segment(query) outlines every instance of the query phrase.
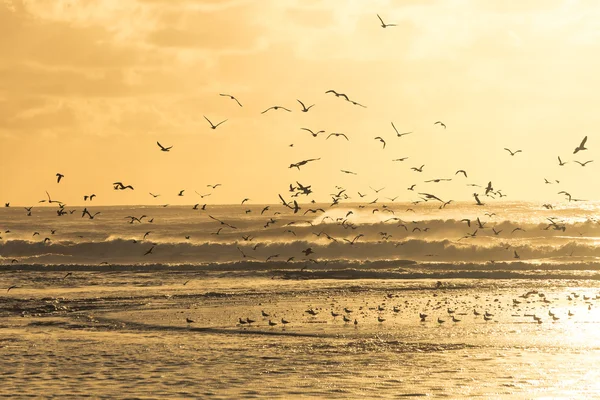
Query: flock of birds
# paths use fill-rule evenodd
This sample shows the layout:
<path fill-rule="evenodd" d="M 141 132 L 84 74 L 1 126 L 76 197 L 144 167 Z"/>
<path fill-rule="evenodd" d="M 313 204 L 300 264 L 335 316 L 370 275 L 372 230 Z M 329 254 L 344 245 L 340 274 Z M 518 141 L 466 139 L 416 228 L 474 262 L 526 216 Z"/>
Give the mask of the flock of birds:
<path fill-rule="evenodd" d="M 312 206 L 316 203 L 314 199 L 302 204 L 298 198 L 313 194 L 312 185 L 301 183 L 297 180 L 289 185 L 289 200 L 280 193 L 278 196 L 280 204 L 291 213 L 303 215 L 325 213 L 327 205 Z M 319 237 L 324 236 L 330 241 L 346 243 L 350 246 L 355 245 L 365 235 L 354 231 L 360 227 L 352 222 L 353 211 L 349 211 L 344 218 L 332 220 L 353 234 L 343 238 L 335 238 L 323 230 L 314 234 Z M 378 197 L 371 201 L 358 205 L 358 208 L 372 207 L 372 212 L 388 213 L 389 217 L 384 223 L 392 221 L 398 223 L 398 227 L 409 231 L 408 227 L 385 202 L 380 201 L 379 193 L 386 188 L 370 188 Z M 486 185 L 472 184 L 466 185 L 476 188 L 472 195 L 477 206 L 485 206 L 487 198 L 495 199 L 505 197 L 504 193 L 490 181 Z M 444 199 L 429 191 L 417 191 L 416 188 L 422 184 L 418 182 L 407 187 L 408 191 L 419 193 L 419 198 L 412 205 L 428 202 L 438 204 L 441 210 L 453 204 L 453 199 Z M 503 232 L 487 225 L 478 216 L 477 219 L 463 219 L 470 229 L 472 223 L 477 223 L 475 231 L 465 234 L 461 239 L 472 239 L 484 230 L 491 230 L 496 237 Z M 65 202 L 55 199 L 46 190 L 46 197 L 38 202 L 58 206 L 56 211 L 58 218 L 73 214 L 78 210 L 67 207 Z M 354 202 L 356 198 L 350 195 L 350 190 L 336 185 L 336 192 L 332 194 L 329 208 L 337 206 L 345 202 Z M 82 218 L 94 219 L 102 218 L 101 212 L 92 210 L 91 205 L 98 196 L 94 193 L 87 193 L 82 196 L 84 202 L 91 204 L 80 210 Z M 238 229 L 233 223 L 212 216 L 209 212 L 208 216 L 219 229 L 213 234 L 218 235 L 224 230 L 232 232 Z M 344 93 L 331 89 L 324 93 L 362 108 L 368 108 Z M 269 206 L 265 206 L 259 213 L 269 218 L 265 222 L 264 229 L 278 224 L 277 216 L 282 212 L 270 213 Z M 289 164 L 289 168 L 300 170 L 317 161 L 321 158 L 307 158 Z M 134 185 L 128 182 L 115 181 L 112 185 L 114 191 L 135 191 Z M 567 225 L 554 218 L 548 218 L 548 229 L 565 231 Z M 273 105 L 263 110 L 261 114 L 276 112 L 292 113 L 293 109 L 278 105 Z M 350 137 L 342 132 L 329 132 L 324 140 L 343 140 L 350 141 Z M 147 216 L 125 216 L 130 224 L 142 223 L 145 217 L 148 224 L 155 220 Z M 212 195 L 214 191 L 222 185 L 218 183 L 207 185 L 208 192 L 204 193 L 194 192 L 202 199 Z M 455 177 L 435 177 L 421 181 L 427 184 L 435 184 L 451 181 Z M 587 150 L 587 135 L 574 149 L 573 154 L 579 154 Z M 165 145 L 157 140 L 158 152 L 169 153 L 175 150 L 175 145 Z M 297 98 L 301 113 L 309 113 L 315 105 L 306 103 Z M 229 120 L 214 121 L 204 116 L 211 129 L 216 130 Z M 323 130 L 315 130 L 304 127 L 298 127 L 315 138 L 327 133 Z M 242 259 L 255 259 L 241 244 L 236 247 Z M 219 96 L 232 100 L 239 108 L 244 106 L 236 96 L 221 92 Z M 153 243 L 139 255 L 149 257 L 156 252 L 157 243 Z M 400 132 L 391 121 L 391 127 L 397 138 L 401 138 L 414 133 L 412 131 Z M 68 175 L 58 172 L 56 176 L 56 183 L 62 185 L 68 184 Z M 195 203 L 190 209 L 194 211 L 210 212 L 206 204 Z M 382 150 L 386 148 L 388 139 L 380 135 L 372 138 L 381 143 Z M 426 164 L 410 167 L 416 175 L 424 172 Z M 520 149 L 505 148 L 512 158 L 524 152 Z M 564 191 L 560 191 L 567 201 L 583 201 Z M 468 178 L 468 171 L 459 168 L 453 175 Z M 381 17 L 377 15 L 382 28 L 395 27 L 395 24 L 385 23 Z M 448 128 L 444 122 L 436 121 L 432 124 L 444 130 Z M 287 224 L 284 233 L 294 235 L 293 225 Z M 305 258 L 314 253 L 313 249 L 309 247 L 302 251 Z M 594 160 L 581 161 L 573 160 L 583 168 Z M 148 240 L 153 231 L 147 231 L 140 241 Z M 187 196 L 186 190 L 182 189 L 175 195 L 179 197 Z M 265 261 L 271 261 L 281 256 L 277 254 L 268 256 Z M 354 171 L 341 169 L 342 174 L 357 175 Z M 558 165 L 563 168 L 567 163 L 558 156 Z M 250 242 L 253 238 L 247 235 L 242 235 L 243 242 Z M 386 232 L 382 232 L 381 239 L 386 240 L 392 236 Z M 52 243 L 52 235 L 43 238 L 44 243 Z M 27 216 L 31 216 L 33 206 L 25 208 Z M 405 162 L 409 157 L 392 159 L 396 162 Z M 368 194 L 357 191 L 359 201 Z M 159 198 L 160 194 L 149 191 L 151 198 Z M 516 227 L 510 234 L 514 234 L 524 229 Z M 243 205 L 251 199 L 244 197 L 240 204 Z M 393 203 L 398 196 L 385 198 Z M 553 209 L 552 204 L 544 204 L 545 209 Z M 415 226 L 412 231 L 428 231 Z M 293 261 L 296 255 L 291 254 L 287 261 Z M 519 260 L 520 256 L 515 249 L 514 258 Z M 1 234 L 7 236 L 11 230 L 4 230 Z M 246 214 L 255 212 L 251 209 L 245 209 Z M 545 184 L 553 184 L 551 180 L 545 179 Z M 405 212 L 415 212 L 413 208 L 408 208 Z M 32 236 L 41 235 L 37 230 Z M 5 206 L 10 208 L 10 202 L 6 202 Z M 185 235 L 186 240 L 190 240 L 190 235 Z M 327 216 L 320 222 L 325 222 Z M 19 262 L 13 258 L 12 262 Z"/>
<path fill-rule="evenodd" d="M 576 315 L 591 312 L 600 298 L 600 294 L 591 295 L 577 292 L 562 293 L 558 292 L 546 293 L 539 290 L 530 290 L 519 295 L 511 293 L 501 293 L 494 295 L 490 293 L 483 293 L 473 296 L 472 292 L 449 290 L 444 283 L 438 280 L 431 296 L 387 293 L 379 300 L 373 297 L 364 298 L 361 303 L 349 299 L 343 300 L 351 305 L 342 305 L 340 301 L 333 297 L 328 297 L 329 305 L 320 307 L 309 306 L 302 311 L 297 309 L 276 310 L 281 314 L 291 315 L 295 318 L 280 317 L 275 318 L 278 312 L 262 309 L 257 317 L 237 317 L 236 327 L 243 329 L 267 327 L 272 328 L 279 326 L 284 330 L 288 325 L 297 326 L 307 323 L 338 323 L 357 327 L 362 324 L 407 323 L 433 323 L 439 325 L 447 323 L 457 324 L 462 322 L 471 323 L 506 322 L 508 317 L 516 322 L 541 324 L 545 322 L 559 323 L 563 320 L 574 320 Z M 198 321 L 186 316 L 188 326 Z M 582 316 L 585 321 L 590 317 Z M 230 318 L 229 314 L 222 317 Z"/>

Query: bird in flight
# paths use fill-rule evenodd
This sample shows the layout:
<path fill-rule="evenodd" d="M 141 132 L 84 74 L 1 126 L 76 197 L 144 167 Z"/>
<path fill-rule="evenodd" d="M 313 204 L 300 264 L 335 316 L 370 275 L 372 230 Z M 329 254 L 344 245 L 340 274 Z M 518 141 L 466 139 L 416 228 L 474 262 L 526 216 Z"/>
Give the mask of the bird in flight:
<path fill-rule="evenodd" d="M 433 179 L 425 181 L 425 183 L 438 183 L 444 181 L 450 181 L 453 179 L 441 178 L 435 178 L 437 179 Z"/>
<path fill-rule="evenodd" d="M 411 170 L 418 172 L 423 172 L 423 169 L 424 165 L 422 165 L 422 166 L 418 168 L 416 167 L 412 167 Z"/>
<path fill-rule="evenodd" d="M 513 156 L 518 153 L 521 152 L 522 152 L 522 150 L 518 150 L 514 151 L 514 152 L 507 148 L 505 148 L 503 149 L 509 152 L 511 156 Z"/>
<path fill-rule="evenodd" d="M 299 169 L 300 171 L 300 167 L 307 164 L 309 162 L 320 160 L 320 158 L 315 158 L 317 159 L 311 159 L 303 160 L 293 164 L 290 164 L 289 168 L 293 168 L 295 167 Z"/>
<path fill-rule="evenodd" d="M 325 131 L 324 130 L 320 130 L 316 132 L 316 133 L 311 130 L 312 129 L 304 128 L 300 128 L 303 130 L 307 131 L 311 133 L 313 137 L 317 137 L 319 133 L 325 133 Z"/>
<path fill-rule="evenodd" d="M 593 162 L 593 160 L 589 160 L 585 162 L 583 162 L 583 163 L 576 160 L 574 161 L 579 164 L 583 167 L 584 167 L 589 163 Z"/>
<path fill-rule="evenodd" d="M 437 121 L 433 124 L 435 125 L 436 124 L 440 124 L 440 126 L 441 126 L 445 129 L 446 129 L 446 125 L 442 122 L 441 121 Z"/>
<path fill-rule="evenodd" d="M 404 161 L 410 157 L 404 157 L 402 158 L 394 159 L 391 161 L 400 161 L 400 162 Z"/>
<path fill-rule="evenodd" d="M 92 195 L 84 195 L 84 201 L 87 201 L 89 199 L 91 202 L 95 196 L 96 198 L 96 195 L 94 194 L 90 194 Z"/>
<path fill-rule="evenodd" d="M 412 184 L 408 189 L 407 187 L 407 190 L 414 191 L 414 189 L 416 186 L 416 184 Z"/>
<path fill-rule="evenodd" d="M 151 254 L 153 254 L 152 252 L 155 246 L 152 246 L 151 248 L 144 253 L 144 256 Z"/>
<path fill-rule="evenodd" d="M 57 183 L 60 183 L 61 179 L 65 176 L 64 175 L 60 173 L 56 173 L 57 179 Z"/>
<path fill-rule="evenodd" d="M 263 114 L 273 109 L 273 110 L 277 110 L 281 109 L 287 111 L 287 112 L 291 112 L 292 111 L 284 107 L 280 106 L 272 106 L 261 112 L 261 114 Z"/>
<path fill-rule="evenodd" d="M 220 125 L 227 121 L 227 119 L 224 120 L 215 125 L 205 116 L 203 116 L 209 123 L 210 124 L 212 129 L 214 130 L 215 129 Z"/>
<path fill-rule="evenodd" d="M 315 105 L 313 104 L 308 107 L 305 106 L 303 102 L 297 99 L 297 101 L 301 104 L 302 108 L 301 112 L 307 112 Z"/>
<path fill-rule="evenodd" d="M 386 143 L 384 139 L 379 136 L 377 137 L 375 137 L 374 140 L 378 140 L 383 143 L 383 149 L 385 149 L 386 145 Z"/>
<path fill-rule="evenodd" d="M 389 26 L 396 26 L 396 24 L 386 24 L 379 15 L 378 13 L 377 16 L 381 23 L 381 27 L 384 28 L 388 27 Z"/>
<path fill-rule="evenodd" d="M 373 190 L 375 193 L 379 193 L 381 191 L 385 189 L 385 187 L 383 187 L 380 189 L 376 189 L 370 186 L 368 187 Z"/>
<path fill-rule="evenodd" d="M 345 138 L 348 142 L 349 140 L 349 138 L 343 133 L 332 133 L 327 136 L 326 140 L 330 138 L 331 136 L 340 137 L 340 136 Z"/>
<path fill-rule="evenodd" d="M 393 122 L 391 122 L 391 124 L 397 135 L 397 137 L 401 137 L 405 135 L 407 135 L 413 132 L 411 131 L 412 132 L 408 132 L 400 133 L 395 126 Z"/>
<path fill-rule="evenodd" d="M 169 152 L 170 150 L 173 146 L 165 147 L 162 145 L 157 141 L 157 145 L 160 147 L 161 151 L 165 152 Z"/>
<path fill-rule="evenodd" d="M 178 194 L 178 196 L 184 196 L 184 194 L 183 194 L 185 190 L 184 188 L 184 190 L 180 190 Z"/>
<path fill-rule="evenodd" d="M 231 95 L 227 94 L 220 94 L 220 96 L 228 97 L 233 100 L 235 100 L 240 107 L 242 107 L 242 105 L 238 100 L 238 99 Z"/>
<path fill-rule="evenodd" d="M 465 177 L 467 177 L 467 174 L 465 170 L 460 170 L 456 171 L 455 175 L 459 174 L 460 173 L 464 174 Z"/>
<path fill-rule="evenodd" d="M 117 182 L 113 183 L 114 190 L 122 190 L 129 189 L 134 190 L 133 186 L 129 185 L 125 186 L 122 182 Z M 51 200 L 50 202 L 52 202 Z"/>
<path fill-rule="evenodd" d="M 561 156 L 558 156 L 559 166 L 563 166 L 568 162 L 562 162 L 561 158 L 559 157 Z"/>
<path fill-rule="evenodd" d="M 161 195 L 159 194 L 154 194 L 150 192 L 149 194 L 155 198 Z"/>
<path fill-rule="evenodd" d="M 209 188 L 215 189 L 220 186 L 222 186 L 222 184 L 218 183 L 213 185 L 210 184 L 206 186 L 209 187 L 211 187 Z"/>
<path fill-rule="evenodd" d="M 587 141 L 587 135 L 582 141 L 578 147 L 576 147 L 573 153 L 574 154 L 575 154 L 580 151 L 587 150 L 587 147 L 586 149 L 585 145 Z"/>
<path fill-rule="evenodd" d="M 348 174 L 357 175 L 357 173 L 351 171 L 345 170 L 341 170 L 341 172 Z"/>
<path fill-rule="evenodd" d="M 346 99 L 344 100 L 350 101 L 347 95 L 343 93 L 339 93 L 334 90 L 329 90 L 324 93 L 328 94 L 326 93 L 332 93 L 337 97 L 343 97 Z"/>

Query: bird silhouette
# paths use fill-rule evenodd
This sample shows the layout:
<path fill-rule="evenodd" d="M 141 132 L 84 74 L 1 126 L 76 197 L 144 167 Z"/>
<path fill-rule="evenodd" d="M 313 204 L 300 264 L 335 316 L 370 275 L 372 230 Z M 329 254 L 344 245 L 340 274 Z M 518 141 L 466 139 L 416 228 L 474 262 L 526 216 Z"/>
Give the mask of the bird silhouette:
<path fill-rule="evenodd" d="M 301 112 L 307 112 L 315 105 L 313 104 L 308 107 L 306 107 L 302 101 L 297 99 L 297 101 L 301 104 L 302 108 Z"/>
<path fill-rule="evenodd" d="M 379 15 L 378 13 L 377 16 L 381 23 L 381 27 L 384 28 L 386 28 L 390 26 L 396 26 L 396 24 L 386 24 Z"/>
<path fill-rule="evenodd" d="M 173 146 L 165 147 L 162 145 L 157 141 L 158 142 L 156 142 L 159 147 L 160 147 L 161 151 L 165 152 L 169 152 L 170 150 Z"/>
<path fill-rule="evenodd" d="M 586 149 L 585 145 L 587 141 L 587 136 L 584 137 L 584 138 L 579 145 L 579 146 L 576 147 L 573 153 L 574 154 L 578 153 L 580 151 L 587 150 L 587 147 Z"/>
<path fill-rule="evenodd" d="M 231 95 L 227 94 L 218 94 L 221 96 L 228 97 L 232 100 L 236 101 L 239 106 L 242 107 L 242 105 L 238 100 L 237 98 Z"/>
<path fill-rule="evenodd" d="M 228 120 L 226 119 L 220 122 L 215 125 L 205 116 L 203 116 L 209 123 L 211 125 L 211 129 L 215 129 L 222 124 Z"/>
<path fill-rule="evenodd" d="M 272 106 L 261 112 L 262 115 L 270 110 L 277 110 L 281 109 L 288 112 L 291 112 L 291 110 L 281 106 Z"/>
<path fill-rule="evenodd" d="M 518 153 L 522 152 L 522 150 L 518 150 L 514 151 L 514 152 L 507 148 L 505 148 L 503 149 L 509 152 L 511 156 L 513 156 Z"/>

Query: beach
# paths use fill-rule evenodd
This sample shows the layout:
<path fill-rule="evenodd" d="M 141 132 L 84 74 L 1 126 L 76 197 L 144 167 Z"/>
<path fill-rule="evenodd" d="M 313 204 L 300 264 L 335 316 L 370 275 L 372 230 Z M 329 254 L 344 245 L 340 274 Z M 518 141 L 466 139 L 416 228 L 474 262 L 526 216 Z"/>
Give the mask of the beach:
<path fill-rule="evenodd" d="M 14 289 L 0 297 L 1 332 L 0 351 L 3 361 L 1 395 L 12 397 L 53 396 L 64 398 L 98 397 L 175 398 L 395 398 L 399 396 L 456 397 L 590 397 L 598 390 L 595 363 L 600 347 L 596 333 L 600 319 L 595 298 L 600 291 L 597 281 L 447 280 L 438 290 L 434 280 L 295 280 L 254 278 L 242 273 L 197 273 L 174 270 L 98 273 L 76 271 L 65 280 L 63 272 L 34 272 L 37 283 L 25 288 Z M 0 276 L 1 284 L 14 279 L 14 271 L 4 271 Z M 239 318 L 255 320 L 250 324 L 239 324 Z M 420 322 L 419 313 L 427 313 L 426 322 Z M 483 319 L 484 312 L 494 315 L 489 321 Z M 542 324 L 525 315 L 540 316 Z M 342 319 L 346 314 L 353 322 L 345 323 Z M 560 318 L 554 322 L 548 311 Z M 284 328 L 280 319 L 290 321 Z M 261 310 L 271 315 L 262 318 Z"/>

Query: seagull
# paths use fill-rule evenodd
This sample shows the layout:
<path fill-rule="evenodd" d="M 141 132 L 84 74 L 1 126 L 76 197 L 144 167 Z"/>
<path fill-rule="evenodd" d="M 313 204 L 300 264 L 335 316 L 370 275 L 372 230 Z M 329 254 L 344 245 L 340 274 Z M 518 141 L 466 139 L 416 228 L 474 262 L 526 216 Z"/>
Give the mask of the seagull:
<path fill-rule="evenodd" d="M 585 161 L 587 162 L 582 163 L 576 160 L 574 161 L 579 164 L 583 167 L 584 167 L 589 163 L 593 162 L 593 160 Z"/>
<path fill-rule="evenodd" d="M 64 175 L 60 173 L 56 173 L 57 179 L 57 183 L 60 183 L 61 179 L 65 176 Z"/>
<path fill-rule="evenodd" d="M 263 114 L 267 112 L 272 109 L 275 110 L 281 109 L 287 111 L 287 112 L 291 112 L 292 111 L 284 107 L 280 106 L 272 106 L 261 112 L 261 114 Z"/>
<path fill-rule="evenodd" d="M 514 152 L 507 148 L 505 148 L 503 149 L 509 152 L 511 156 L 513 156 L 518 153 L 521 152 L 522 152 L 522 150 L 518 150 L 514 151 Z"/>
<path fill-rule="evenodd" d="M 441 121 L 437 121 L 433 124 L 435 125 L 436 124 L 440 124 L 440 126 L 441 126 L 445 129 L 446 129 L 446 125 L 442 122 Z"/>
<path fill-rule="evenodd" d="M 332 133 L 327 136 L 326 140 L 330 138 L 332 136 L 338 137 L 342 136 L 343 137 L 348 141 L 349 141 L 348 137 L 345 134 L 341 133 Z"/>
<path fill-rule="evenodd" d="M 580 151 L 587 150 L 587 147 L 586 149 L 585 145 L 587 141 L 587 135 L 582 141 L 578 147 L 576 147 L 573 153 L 574 154 L 575 154 Z"/>
<path fill-rule="evenodd" d="M 184 188 L 184 190 L 180 190 L 178 194 L 178 196 L 184 196 L 184 194 L 183 194 L 185 190 Z"/>
<path fill-rule="evenodd" d="M 384 139 L 379 136 L 377 137 L 375 137 L 374 140 L 378 140 L 383 143 L 383 149 L 385 149 L 386 145 L 386 143 Z"/>
<path fill-rule="evenodd" d="M 351 171 L 345 170 L 339 170 L 342 172 L 348 174 L 357 175 L 357 173 Z"/>
<path fill-rule="evenodd" d="M 170 150 L 173 146 L 167 147 L 162 146 L 157 140 L 157 145 L 160 147 L 161 151 L 165 152 L 169 152 Z"/>
<path fill-rule="evenodd" d="M 423 172 L 423 167 L 426 165 L 420 165 L 422 166 L 418 168 L 416 167 L 412 167 L 411 170 L 418 172 Z"/>
<path fill-rule="evenodd" d="M 310 107 L 306 107 L 303 102 L 297 99 L 297 101 L 301 104 L 302 108 L 301 112 L 308 112 L 314 105 L 315 104 L 308 106 Z"/>
<path fill-rule="evenodd" d="M 150 192 L 149 193 L 150 195 L 155 198 L 160 196 L 160 194 L 154 194 Z"/>
<path fill-rule="evenodd" d="M 210 124 L 212 129 L 214 130 L 215 129 L 220 125 L 227 121 L 227 119 L 224 120 L 215 125 L 205 116 L 203 116 L 209 123 Z"/>
<path fill-rule="evenodd" d="M 325 131 L 324 130 L 320 130 L 316 132 L 316 133 L 311 130 L 312 129 L 304 128 L 299 128 L 306 131 L 307 131 L 311 133 L 313 137 L 317 137 L 319 133 L 325 133 Z"/>
<path fill-rule="evenodd" d="M 216 188 L 223 185 L 219 183 L 216 184 L 212 185 L 210 185 L 210 184 L 206 186 L 211 188 L 213 189 L 217 189 Z"/>
<path fill-rule="evenodd" d="M 563 166 L 568 162 L 562 162 L 561 158 L 559 157 L 561 156 L 558 156 L 559 166 Z"/>
<path fill-rule="evenodd" d="M 514 258 L 516 259 L 520 259 L 520 255 L 518 254 L 516 250 L 514 252 Z"/>
<path fill-rule="evenodd" d="M 151 248 L 144 253 L 144 256 L 151 254 L 152 254 L 152 252 L 155 246 L 152 246 Z"/>
<path fill-rule="evenodd" d="M 10 286 L 7 290 L 7 293 L 12 289 L 20 288 L 16 285 L 14 285 Z"/>
<path fill-rule="evenodd" d="M 391 161 L 397 161 L 401 162 L 404 161 L 410 157 L 402 157 L 404 158 L 394 159 Z"/>
<path fill-rule="evenodd" d="M 397 135 L 397 137 L 401 137 L 405 135 L 407 135 L 413 132 L 411 131 L 412 132 L 399 133 L 399 132 L 396 128 L 393 122 L 391 122 L 391 124 Z"/>
<path fill-rule="evenodd" d="M 460 170 L 456 171 L 455 175 L 459 174 L 460 173 L 464 174 L 465 177 L 467 177 L 467 174 L 465 170 Z"/>
<path fill-rule="evenodd" d="M 473 195 L 476 201 L 476 205 L 481 206 L 485 204 L 481 202 L 479 198 L 477 193 L 473 193 Z"/>
<path fill-rule="evenodd" d="M 122 190 L 129 189 L 134 190 L 133 186 L 132 185 L 128 185 L 126 186 L 121 182 L 117 182 L 113 183 L 114 190 Z M 58 201 L 53 201 L 56 202 Z M 50 202 L 52 202 L 51 200 Z"/>
<path fill-rule="evenodd" d="M 396 26 L 396 24 L 386 24 L 379 15 L 378 13 L 377 15 L 378 18 L 381 22 L 381 27 L 384 28 L 388 27 L 389 26 Z"/>
<path fill-rule="evenodd" d="M 344 97 L 348 102 L 349 100 L 349 99 L 347 95 L 343 93 L 339 93 L 334 90 L 328 90 L 324 93 L 332 93 L 337 97 Z"/>
<path fill-rule="evenodd" d="M 240 107 L 242 107 L 242 105 L 238 100 L 238 99 L 231 95 L 227 94 L 220 94 L 220 96 L 223 96 L 228 97 L 233 100 L 235 100 Z"/>
<path fill-rule="evenodd" d="M 412 184 L 408 189 L 407 187 L 407 190 L 414 191 L 414 189 L 416 186 L 416 184 Z"/>
<path fill-rule="evenodd" d="M 320 160 L 320 158 L 315 158 L 317 159 L 309 159 L 305 160 L 292 164 L 290 164 L 289 168 L 298 168 L 299 171 L 300 169 L 300 167 L 308 163 L 308 162 Z"/>

